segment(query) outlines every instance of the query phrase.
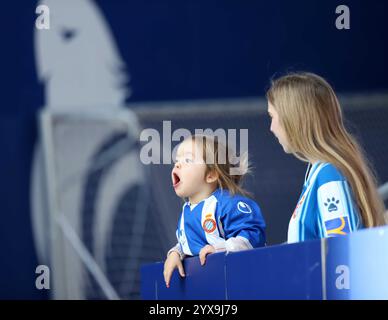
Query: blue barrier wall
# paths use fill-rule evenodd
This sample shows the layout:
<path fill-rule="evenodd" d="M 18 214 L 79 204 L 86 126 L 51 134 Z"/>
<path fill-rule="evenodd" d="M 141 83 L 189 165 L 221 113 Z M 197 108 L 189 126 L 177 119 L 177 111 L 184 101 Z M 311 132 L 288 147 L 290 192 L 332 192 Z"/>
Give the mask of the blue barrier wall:
<path fill-rule="evenodd" d="M 317 240 L 294 244 L 287 244 L 226 254 L 220 253 L 209 256 L 205 265 L 201 267 L 198 257 L 189 258 L 184 261 L 186 277 L 182 279 L 175 270 L 171 281 L 170 288 L 166 288 L 163 277 L 163 263 L 157 263 L 143 266 L 141 271 L 142 287 L 142 298 L 147 300 L 210 299 L 230 300 L 273 299 L 388 299 L 388 227 L 381 227 L 357 232 L 345 237 Z"/>

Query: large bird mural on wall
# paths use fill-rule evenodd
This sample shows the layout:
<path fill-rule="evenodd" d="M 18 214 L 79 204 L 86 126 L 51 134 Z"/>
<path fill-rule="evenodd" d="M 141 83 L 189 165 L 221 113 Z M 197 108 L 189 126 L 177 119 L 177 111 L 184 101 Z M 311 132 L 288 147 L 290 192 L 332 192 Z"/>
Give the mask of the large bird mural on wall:
<path fill-rule="evenodd" d="M 124 105 L 130 94 L 128 83 L 129 77 L 110 28 L 96 4 L 91 0 L 45 0 L 38 3 L 48 7 L 50 11 L 50 30 L 35 30 L 34 39 L 36 68 L 39 78 L 45 89 L 45 104 L 42 110 L 49 111 L 53 116 L 52 142 L 54 146 L 52 154 L 45 154 L 42 135 L 47 134 L 42 127 L 40 139 L 35 148 L 31 185 L 32 217 L 35 241 L 40 261 L 53 267 L 52 274 L 54 278 L 53 298 L 72 299 L 127 298 L 138 298 L 139 286 L 138 272 L 142 251 L 142 237 L 150 222 L 148 214 L 149 193 L 146 183 L 147 170 L 140 163 L 137 143 L 139 124 L 135 114 Z M 113 121 L 109 124 L 85 120 L 100 113 L 111 115 L 113 120 L 123 109 L 128 121 L 128 128 Z M 53 161 L 55 168 L 55 190 L 47 190 L 47 161 Z M 64 233 L 60 247 L 62 252 L 53 258 L 53 238 L 58 236 L 49 232 L 54 227 L 57 233 Z M 56 195 L 60 212 L 53 212 L 48 198 L 50 194 Z M 58 115 L 63 114 L 81 116 L 79 121 L 61 121 Z M 65 217 L 66 227 L 50 222 L 53 215 Z M 99 282 L 90 270 L 97 270 L 103 279 Z M 110 288 L 104 289 L 104 283 Z"/>

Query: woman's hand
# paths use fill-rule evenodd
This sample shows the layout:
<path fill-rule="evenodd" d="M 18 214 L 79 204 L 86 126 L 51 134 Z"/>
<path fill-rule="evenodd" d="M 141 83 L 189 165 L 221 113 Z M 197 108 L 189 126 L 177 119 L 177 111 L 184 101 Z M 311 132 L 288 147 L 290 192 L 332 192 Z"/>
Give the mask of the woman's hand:
<path fill-rule="evenodd" d="M 199 257 L 201 265 L 204 265 L 206 261 L 206 256 L 215 252 L 216 251 L 214 247 L 210 245 L 206 245 L 200 250 Z"/>
<path fill-rule="evenodd" d="M 164 273 L 163 271 L 164 278 L 166 285 L 167 288 L 169 288 L 171 276 L 175 268 L 178 268 L 179 272 L 179 273 L 183 278 L 185 275 L 183 265 L 178 252 L 174 251 L 172 251 L 168 256 L 164 264 Z"/>

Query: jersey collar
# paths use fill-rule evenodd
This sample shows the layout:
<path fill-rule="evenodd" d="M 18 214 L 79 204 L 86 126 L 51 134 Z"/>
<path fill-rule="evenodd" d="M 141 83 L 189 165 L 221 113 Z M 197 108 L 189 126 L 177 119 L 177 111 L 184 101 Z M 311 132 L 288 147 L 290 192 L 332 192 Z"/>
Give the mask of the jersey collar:
<path fill-rule="evenodd" d="M 322 162 L 318 161 L 313 164 L 309 163 L 306 171 L 305 180 L 305 186 L 307 186 L 310 182 L 311 178 L 316 170 L 317 170 L 319 166 Z"/>

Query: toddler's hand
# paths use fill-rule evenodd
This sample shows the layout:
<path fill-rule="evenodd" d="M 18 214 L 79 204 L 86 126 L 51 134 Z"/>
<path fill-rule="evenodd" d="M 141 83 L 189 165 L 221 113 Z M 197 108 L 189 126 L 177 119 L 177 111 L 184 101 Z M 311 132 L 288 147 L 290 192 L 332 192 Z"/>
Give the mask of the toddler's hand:
<path fill-rule="evenodd" d="M 201 265 L 204 265 L 206 261 L 206 256 L 215 252 L 216 251 L 214 247 L 210 245 L 206 245 L 200 250 L 199 257 Z"/>
<path fill-rule="evenodd" d="M 178 252 L 174 251 L 172 251 L 168 256 L 165 262 L 164 267 L 164 273 L 163 271 L 164 278 L 166 285 L 167 288 L 169 288 L 171 276 L 175 268 L 178 268 L 179 272 L 179 273 L 183 278 L 185 275 L 183 265 Z"/>

